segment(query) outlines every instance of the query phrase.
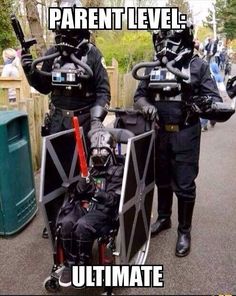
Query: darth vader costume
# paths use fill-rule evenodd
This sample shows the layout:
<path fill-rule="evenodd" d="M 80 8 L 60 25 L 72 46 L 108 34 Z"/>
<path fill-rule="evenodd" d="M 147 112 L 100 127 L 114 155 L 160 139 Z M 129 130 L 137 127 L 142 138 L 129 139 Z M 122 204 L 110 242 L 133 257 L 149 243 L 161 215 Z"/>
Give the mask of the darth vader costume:
<path fill-rule="evenodd" d="M 76 264 L 81 265 L 88 265 L 91 261 L 92 248 L 94 240 L 102 235 L 104 228 L 111 227 L 115 223 L 118 211 L 123 174 L 123 164 L 118 161 L 114 151 L 116 143 L 112 135 L 108 131 L 101 130 L 94 132 L 91 136 L 90 163 L 89 178 L 87 179 L 81 177 L 77 184 L 73 194 L 65 202 L 60 211 L 57 221 L 57 226 L 61 226 L 61 238 L 63 246 L 65 258 L 65 267 L 59 281 L 60 285 L 66 287 L 71 285 L 71 266 Z"/>

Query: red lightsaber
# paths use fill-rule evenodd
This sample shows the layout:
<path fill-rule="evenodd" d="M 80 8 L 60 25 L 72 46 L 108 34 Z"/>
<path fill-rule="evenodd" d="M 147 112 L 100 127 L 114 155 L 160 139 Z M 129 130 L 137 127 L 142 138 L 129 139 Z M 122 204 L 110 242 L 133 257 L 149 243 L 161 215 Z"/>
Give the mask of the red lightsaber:
<path fill-rule="evenodd" d="M 72 120 L 75 131 L 75 136 L 77 147 L 78 159 L 80 167 L 82 177 L 87 178 L 89 174 L 88 171 L 88 167 L 87 165 L 85 153 L 84 146 L 81 135 L 80 130 L 79 121 L 77 117 L 75 115 Z"/>

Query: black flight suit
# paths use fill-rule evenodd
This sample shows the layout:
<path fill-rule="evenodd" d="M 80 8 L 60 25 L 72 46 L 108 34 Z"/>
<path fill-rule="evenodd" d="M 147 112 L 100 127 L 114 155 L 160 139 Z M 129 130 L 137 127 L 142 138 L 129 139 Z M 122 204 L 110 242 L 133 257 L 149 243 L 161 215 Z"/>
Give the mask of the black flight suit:
<path fill-rule="evenodd" d="M 184 101 L 188 102 L 194 96 L 202 96 L 209 95 L 216 101 L 222 101 L 215 83 L 211 76 L 208 64 L 197 56 L 194 56 L 190 63 L 191 83 L 183 85 L 181 93 L 178 95 L 168 97 L 160 91 L 157 95 L 157 90 L 150 90 L 148 87 L 149 81 L 141 81 L 136 92 L 134 100 L 137 101 L 143 97 L 156 106 L 159 119 L 159 128 L 156 138 L 156 184 L 158 188 L 158 219 L 170 218 L 172 210 L 172 205 L 173 193 L 174 191 L 178 199 L 178 206 L 179 230 L 183 231 L 190 231 L 194 204 L 196 193 L 196 189 L 195 180 L 198 174 L 199 164 L 200 141 L 201 129 L 198 115 L 192 114 L 188 117 Z"/>
<path fill-rule="evenodd" d="M 107 228 L 111 229 L 112 225 L 117 217 L 120 197 L 120 192 L 122 184 L 123 172 L 123 165 L 110 165 L 102 171 L 97 170 L 93 168 L 89 171 L 95 185 L 94 192 L 95 195 L 95 190 L 101 192 L 103 198 L 103 202 L 93 202 L 88 211 L 84 208 L 80 206 L 80 199 L 83 199 L 86 192 L 81 192 L 77 201 L 68 202 L 62 207 L 57 221 L 57 225 L 61 224 L 61 237 L 65 253 L 65 264 L 66 266 L 74 264 L 88 264 L 90 257 L 91 257 L 92 247 L 94 240 L 109 230 Z"/>
<path fill-rule="evenodd" d="M 74 115 L 78 116 L 80 124 L 83 127 L 85 136 L 90 129 L 90 110 L 93 106 L 98 105 L 103 107 L 110 104 L 110 87 L 107 72 L 104 66 L 103 58 L 99 50 L 89 42 L 86 49 L 86 53 L 82 53 L 76 57 L 83 60 L 82 61 L 86 62 L 93 72 L 93 77 L 88 80 L 84 80 L 82 83 L 82 88 L 74 87 L 70 90 L 66 89 L 65 87 L 52 85 L 50 77 L 43 76 L 36 72 L 30 74 L 26 74 L 28 80 L 31 86 L 32 86 L 41 93 L 46 94 L 51 93 L 51 101 L 54 107 L 52 108 L 51 115 L 51 124 L 49 133 L 52 134 L 64 130 L 72 128 L 71 122 L 71 118 L 65 114 L 67 114 L 66 110 L 74 111 Z M 48 72 L 52 72 L 54 60 L 45 61 L 42 66 L 42 70 Z M 57 62 L 63 67 L 67 67 L 69 61 L 64 57 Z M 56 52 L 56 48 L 52 47 L 47 51 L 45 55 L 49 55 Z"/>

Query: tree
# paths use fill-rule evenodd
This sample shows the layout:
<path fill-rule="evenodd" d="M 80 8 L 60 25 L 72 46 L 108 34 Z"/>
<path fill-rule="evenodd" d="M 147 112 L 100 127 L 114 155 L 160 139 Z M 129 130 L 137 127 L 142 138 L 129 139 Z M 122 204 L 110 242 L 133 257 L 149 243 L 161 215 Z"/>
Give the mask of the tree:
<path fill-rule="evenodd" d="M 225 7 L 226 1 L 224 0 L 216 0 L 215 4 L 212 4 L 216 7 L 214 7 L 215 11 L 215 16 L 217 24 L 217 33 L 222 33 L 224 29 L 224 23 Z M 206 17 L 206 21 L 204 21 L 204 26 L 206 26 L 210 28 L 211 29 L 213 29 L 213 13 L 212 9 L 208 9 L 208 16 Z"/>
<path fill-rule="evenodd" d="M 104 2 L 105 1 L 99 0 L 81 0 L 82 5 L 86 7 L 99 7 L 103 6 Z"/>
<path fill-rule="evenodd" d="M 236 38 L 236 0 L 228 0 L 227 3 L 226 7 L 224 11 L 224 32 L 226 35 L 227 39 L 233 40 L 232 39 Z"/>
<path fill-rule="evenodd" d="M 216 0 L 215 7 L 217 26 L 217 33 L 223 33 L 225 34 L 227 39 L 230 40 L 236 38 L 236 0 Z M 206 22 L 204 22 L 204 25 L 206 25 L 211 28 L 212 28 L 212 12 L 213 11 L 209 10 L 209 15 L 206 19 Z"/>
<path fill-rule="evenodd" d="M 115 58 L 119 64 L 119 68 L 121 72 L 125 73 L 129 72 L 134 65 L 139 62 L 145 60 L 151 60 L 153 56 L 153 45 L 151 39 L 151 33 L 144 31 L 133 31 L 126 30 L 117 32 L 114 36 L 113 32 L 101 32 L 97 38 L 97 44 L 99 48 L 102 52 L 106 60 L 107 64 L 111 63 L 112 58 Z"/>
<path fill-rule="evenodd" d="M 156 1 L 148 0 L 133 0 L 133 6 L 136 7 L 150 7 L 154 5 L 154 3 L 157 7 L 157 5 Z"/>
<path fill-rule="evenodd" d="M 87 7 L 100 7 L 105 6 L 105 4 L 104 0 L 81 0 L 81 2 L 82 6 Z M 96 44 L 96 38 L 98 34 L 96 30 L 93 30 L 93 35 L 92 33 L 91 39 L 90 39 L 93 44 Z"/>
<path fill-rule="evenodd" d="M 200 42 L 204 42 L 206 38 L 213 35 L 213 32 L 211 28 L 207 26 L 200 26 L 199 28 L 198 26 L 197 32 L 196 34 L 198 39 Z"/>
<path fill-rule="evenodd" d="M 188 14 L 186 15 L 190 18 L 192 18 L 192 14 L 189 3 L 187 0 L 168 0 L 166 6 L 169 7 L 178 7 L 180 12 L 184 14 Z"/>
<path fill-rule="evenodd" d="M 24 4 L 26 9 L 27 17 L 27 18 L 32 36 L 32 37 L 36 38 L 37 42 L 36 47 L 36 53 L 38 56 L 42 56 L 45 52 L 46 50 L 46 46 L 45 41 L 43 37 L 43 29 L 41 25 L 40 20 L 39 14 L 37 6 L 37 0 L 24 0 Z"/>
<path fill-rule="evenodd" d="M 111 0 L 106 2 L 110 2 L 110 6 L 113 7 L 125 7 L 125 2 L 127 1 L 123 0 Z"/>
<path fill-rule="evenodd" d="M 7 48 L 10 47 L 15 47 L 16 43 L 16 40 L 13 29 L 12 28 L 10 19 L 10 15 L 12 12 L 12 10 L 14 2 L 13 0 L 3 0 L 1 1 L 0 18 L 0 52 L 2 52 L 2 50 Z"/>

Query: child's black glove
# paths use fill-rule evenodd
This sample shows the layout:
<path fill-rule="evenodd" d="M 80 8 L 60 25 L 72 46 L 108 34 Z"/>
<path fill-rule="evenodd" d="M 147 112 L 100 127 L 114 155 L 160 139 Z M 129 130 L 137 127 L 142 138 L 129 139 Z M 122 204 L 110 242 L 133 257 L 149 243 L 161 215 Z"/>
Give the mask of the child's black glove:
<path fill-rule="evenodd" d="M 108 199 L 108 194 L 106 192 L 102 191 L 99 191 L 95 192 L 95 194 L 93 198 L 94 201 L 98 203 L 103 204 L 105 205 Z"/>
<path fill-rule="evenodd" d="M 77 194 L 79 198 L 86 199 L 91 199 L 91 198 L 94 194 L 96 187 L 95 189 L 95 185 L 93 179 L 88 177 L 89 178 L 86 178 L 79 176 L 79 179 L 76 187 L 77 191 Z"/>

